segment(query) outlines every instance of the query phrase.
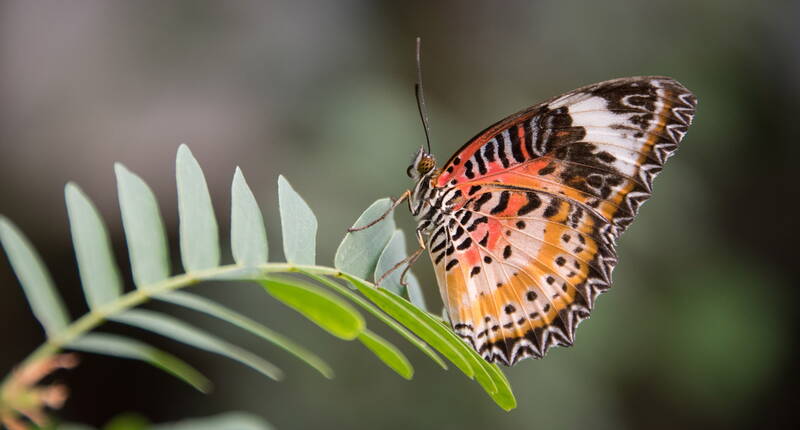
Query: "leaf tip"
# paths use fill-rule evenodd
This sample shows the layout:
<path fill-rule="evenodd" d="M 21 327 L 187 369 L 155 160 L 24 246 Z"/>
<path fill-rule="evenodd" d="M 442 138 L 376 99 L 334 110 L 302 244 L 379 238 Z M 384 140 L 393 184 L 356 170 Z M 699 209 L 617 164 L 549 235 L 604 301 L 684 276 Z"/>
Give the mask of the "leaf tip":
<path fill-rule="evenodd" d="M 233 177 L 232 185 L 234 186 L 242 184 L 246 184 L 246 181 L 243 172 L 239 166 L 236 166 L 235 171 Z"/>
<path fill-rule="evenodd" d="M 516 399 L 512 397 L 510 402 L 504 402 L 501 404 L 499 404 L 502 409 L 507 412 L 509 412 L 517 407 Z"/>
<path fill-rule="evenodd" d="M 278 181 L 279 193 L 280 195 L 281 190 L 285 189 L 287 187 L 291 188 L 291 186 L 288 181 L 283 175 L 279 174 L 278 177 Z"/>
<path fill-rule="evenodd" d="M 73 181 L 70 181 L 65 184 L 64 190 L 66 198 L 71 199 L 69 198 L 77 197 L 83 195 L 83 193 L 79 185 Z"/>
<path fill-rule="evenodd" d="M 214 386 L 213 382 L 207 379 L 197 382 L 194 386 L 195 388 L 203 394 L 209 394 L 214 391 Z"/>
<path fill-rule="evenodd" d="M 192 152 L 186 144 L 182 143 L 177 150 L 176 163 L 180 163 L 189 161 L 193 161 L 197 163 L 195 158 Z"/>
<path fill-rule="evenodd" d="M 132 179 L 136 179 L 139 177 L 129 169 L 123 164 L 119 162 L 114 162 L 114 170 L 118 183 L 128 180 Z"/>

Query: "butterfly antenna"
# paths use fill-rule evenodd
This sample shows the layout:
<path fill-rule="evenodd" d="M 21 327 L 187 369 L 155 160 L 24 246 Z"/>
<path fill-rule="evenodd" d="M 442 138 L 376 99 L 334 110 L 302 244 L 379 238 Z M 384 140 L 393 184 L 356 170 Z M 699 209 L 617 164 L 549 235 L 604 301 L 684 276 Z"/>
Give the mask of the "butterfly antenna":
<path fill-rule="evenodd" d="M 421 48 L 421 37 L 416 37 L 416 55 L 417 77 L 417 81 L 415 85 L 415 91 L 418 108 L 420 116 L 424 129 L 427 143 L 428 153 L 431 153 L 431 146 L 429 129 L 428 116 L 424 96 L 422 84 L 422 78 L 420 54 Z"/>

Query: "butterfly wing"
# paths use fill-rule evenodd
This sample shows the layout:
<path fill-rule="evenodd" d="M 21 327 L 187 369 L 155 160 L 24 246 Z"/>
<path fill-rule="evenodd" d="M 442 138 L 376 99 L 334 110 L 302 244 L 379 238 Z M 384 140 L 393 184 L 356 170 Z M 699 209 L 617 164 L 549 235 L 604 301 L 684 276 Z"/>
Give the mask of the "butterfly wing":
<path fill-rule="evenodd" d="M 461 203 L 448 220 L 433 231 L 429 240 L 430 253 L 454 329 L 488 360 L 512 364 L 527 356 L 542 357 L 553 344 L 570 345 L 578 322 L 588 316 L 597 295 L 608 288 L 612 268 L 616 261 L 613 237 L 603 232 L 609 223 L 579 203 L 563 197 L 540 191 L 524 190 L 498 185 L 488 187 Z"/>
<path fill-rule="evenodd" d="M 695 97 L 673 79 L 654 77 L 611 80 L 576 90 L 516 114 L 493 125 L 469 142 L 447 162 L 435 185 L 443 188 L 453 210 L 432 231 L 428 244 L 443 297 L 456 332 L 471 343 L 487 360 L 513 364 L 524 357 L 542 357 L 551 345 L 571 345 L 577 324 L 588 316 L 597 295 L 608 289 L 616 260 L 615 241 L 632 220 L 642 202 L 650 196 L 653 178 L 676 148 L 692 119 Z"/>
<path fill-rule="evenodd" d="M 639 207 L 650 195 L 654 178 L 677 147 L 691 122 L 697 99 L 677 81 L 663 77 L 637 77 L 607 81 L 579 89 L 517 113 L 491 126 L 470 141 L 446 163 L 435 184 L 440 187 L 458 186 L 468 191 L 473 186 L 497 182 L 564 195 L 590 206 L 607 219 L 619 233 L 631 222 Z"/>

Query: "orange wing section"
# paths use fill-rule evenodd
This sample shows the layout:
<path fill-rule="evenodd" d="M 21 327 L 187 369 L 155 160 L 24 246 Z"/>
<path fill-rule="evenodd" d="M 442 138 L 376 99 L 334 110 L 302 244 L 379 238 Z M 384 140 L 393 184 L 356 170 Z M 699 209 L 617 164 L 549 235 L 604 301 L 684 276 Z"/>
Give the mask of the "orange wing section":
<path fill-rule="evenodd" d="M 489 187 L 463 201 L 453 213 L 454 221 L 435 230 L 430 237 L 429 247 L 444 301 L 456 332 L 467 340 L 488 360 L 512 364 L 527 356 L 541 357 L 551 345 L 571 345 L 576 324 L 588 315 L 598 294 L 608 287 L 616 256 L 612 237 L 604 233 L 607 222 L 593 212 L 568 199 L 543 192 L 521 190 L 498 185 Z"/>

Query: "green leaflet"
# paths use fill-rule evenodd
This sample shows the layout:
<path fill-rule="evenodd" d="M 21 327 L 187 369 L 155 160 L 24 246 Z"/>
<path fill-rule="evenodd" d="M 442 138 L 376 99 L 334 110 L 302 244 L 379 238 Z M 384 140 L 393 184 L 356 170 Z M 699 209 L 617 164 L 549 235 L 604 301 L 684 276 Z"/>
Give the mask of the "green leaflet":
<path fill-rule="evenodd" d="M 222 355 L 240 362 L 275 380 L 280 380 L 283 376 L 283 372 L 272 364 L 250 352 L 225 341 L 172 317 L 149 310 L 133 309 L 117 315 L 112 315 L 108 319 L 141 328 L 198 348 Z"/>
<path fill-rule="evenodd" d="M 271 278 L 260 281 L 267 292 L 286 305 L 294 309 L 333 335 L 346 340 L 353 340 L 364 330 L 365 324 L 364 320 L 360 313 L 347 303 L 337 297 L 318 287 L 307 285 L 299 280 L 287 278 Z"/>
<path fill-rule="evenodd" d="M 402 286 L 400 282 L 402 273 L 407 266 L 405 264 L 392 271 L 382 282 L 380 287 L 385 288 L 399 295 L 408 297 L 411 302 L 420 309 L 426 310 L 424 297 L 418 280 L 414 274 L 409 270 L 406 275 L 406 281 L 407 287 Z M 397 229 L 392 236 L 392 237 L 383 250 L 377 263 L 374 273 L 374 279 L 377 281 L 382 276 L 407 257 L 407 253 L 405 235 L 402 230 Z"/>
<path fill-rule="evenodd" d="M 370 286 L 360 280 L 343 273 L 344 278 L 350 282 L 366 297 L 381 309 L 405 326 L 450 360 L 466 375 L 470 378 L 474 378 L 474 371 L 462 348 L 446 335 L 446 328 L 432 319 L 425 313 L 401 298 L 383 289 Z"/>
<path fill-rule="evenodd" d="M 371 303 L 349 289 L 327 278 L 304 271 L 299 272 L 338 292 L 370 313 L 402 336 L 435 362 L 442 368 L 446 370 L 447 366 L 445 362 L 424 342 L 423 342 L 403 326 L 378 309 Z"/>
<path fill-rule="evenodd" d="M 118 335 L 101 333 L 88 333 L 64 346 L 69 349 L 99 354 L 143 361 L 163 370 L 177 377 L 198 390 L 205 393 L 210 391 L 211 383 L 205 376 L 188 364 L 172 355 L 139 341 Z"/>
<path fill-rule="evenodd" d="M 242 173 L 241 169 L 237 166 L 232 183 L 231 214 L 231 246 L 234 259 L 236 263 L 247 266 L 253 266 L 268 262 L 268 252 L 267 237 L 263 217 L 255 198 Z"/>
<path fill-rule="evenodd" d="M 43 326 L 50 339 L 65 328 L 69 322 L 69 315 L 57 291 L 50 275 L 40 257 L 33 246 L 18 228 L 7 218 L 0 216 L 0 241 L 21 284 L 28 302 L 35 316 Z"/>
<path fill-rule="evenodd" d="M 283 176 L 279 176 L 278 182 L 279 200 L 284 251 L 287 262 L 303 265 L 315 265 L 316 253 L 316 242 L 317 220 L 313 212 L 303 198 L 297 193 Z"/>
<path fill-rule="evenodd" d="M 362 231 L 347 233 L 337 249 L 333 265 L 338 269 L 363 279 L 369 279 L 373 274 L 381 254 L 395 232 L 395 223 L 393 214 L 389 214 L 384 220 Z M 354 223 L 353 228 L 365 225 L 381 216 L 391 207 L 392 203 L 387 197 L 376 201 L 365 210 Z"/>
<path fill-rule="evenodd" d="M 153 193 L 143 180 L 120 163 L 114 165 L 117 179 L 117 187 L 121 212 L 134 280 L 137 287 L 154 283 L 166 279 L 170 273 L 169 255 L 165 229 L 157 202 Z"/>
<path fill-rule="evenodd" d="M 449 329 L 429 315 L 398 296 L 384 289 L 374 288 L 355 278 L 346 274 L 341 275 L 350 282 L 364 295 L 384 311 L 403 324 L 449 359 L 470 378 L 474 376 L 490 397 L 505 410 L 510 410 L 516 407 L 516 401 L 507 380 L 497 366 L 486 362 L 475 351 L 459 338 Z"/>
<path fill-rule="evenodd" d="M 427 312 L 426 302 L 418 279 L 413 273 L 409 272 L 406 280 L 407 286 L 406 291 L 409 301 L 417 307 Z"/>
<path fill-rule="evenodd" d="M 359 336 L 358 339 L 389 367 L 401 376 L 408 380 L 412 379 L 414 372 L 413 367 L 403 353 L 389 342 L 371 331 L 365 329 Z"/>
<path fill-rule="evenodd" d="M 82 284 L 86 298 L 90 308 L 95 309 L 116 299 L 122 293 L 122 284 L 111 248 L 110 241 L 104 224 L 96 208 L 75 183 L 68 183 L 65 188 L 65 196 L 71 231 Z"/>
<path fill-rule="evenodd" d="M 178 197 L 180 239 L 181 258 L 184 268 L 187 272 L 197 271 L 217 267 L 220 261 L 219 238 L 218 228 L 206 181 L 200 166 L 186 145 L 182 144 L 179 148 L 176 159 L 176 174 Z"/>
<path fill-rule="evenodd" d="M 375 283 L 391 269 L 406 258 L 406 243 L 405 236 L 400 229 L 394 231 L 390 239 L 382 251 L 377 262 L 374 272 Z M 404 295 L 406 288 L 401 285 L 400 281 L 401 275 L 406 266 L 405 264 L 391 272 L 382 280 L 379 286 L 387 289 L 398 295 Z"/>
<path fill-rule="evenodd" d="M 331 367 L 315 354 L 285 337 L 243 315 L 216 303 L 204 297 L 180 291 L 174 291 L 155 296 L 157 299 L 202 312 L 230 323 L 276 345 L 300 359 L 316 369 L 326 377 L 331 379 L 334 375 Z"/>

